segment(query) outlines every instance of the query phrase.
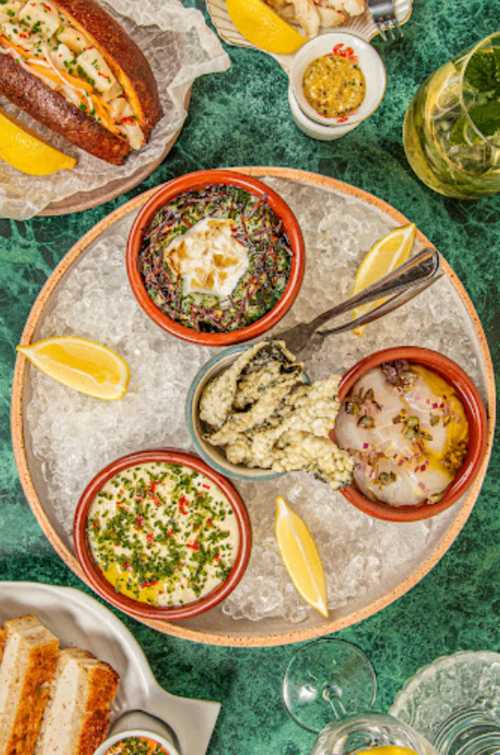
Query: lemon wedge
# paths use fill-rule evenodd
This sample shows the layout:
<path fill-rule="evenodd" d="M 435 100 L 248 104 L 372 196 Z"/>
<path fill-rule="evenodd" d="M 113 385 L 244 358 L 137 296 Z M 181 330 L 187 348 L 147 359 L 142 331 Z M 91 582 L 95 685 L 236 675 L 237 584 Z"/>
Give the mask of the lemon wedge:
<path fill-rule="evenodd" d="M 394 229 L 377 241 L 373 245 L 362 261 L 357 270 L 352 292 L 353 296 L 365 289 L 396 269 L 408 259 L 414 243 L 416 232 L 416 224 L 409 224 Z M 362 306 L 355 309 L 352 315 L 354 319 L 370 311 L 382 303 L 383 299 Z M 365 326 L 361 326 L 353 330 L 357 335 L 361 335 Z"/>
<path fill-rule="evenodd" d="M 127 391 L 130 375 L 128 364 L 121 356 L 100 343 L 87 339 L 74 336 L 64 336 L 44 339 L 27 346 L 19 345 L 16 350 L 29 359 L 31 363 L 52 378 L 65 385 L 93 397 L 108 400 L 117 400 L 123 398 Z"/>
<path fill-rule="evenodd" d="M 310 532 L 301 518 L 295 514 L 283 498 L 279 495 L 276 499 L 276 535 L 282 558 L 290 576 L 297 590 L 304 599 L 308 603 L 324 616 L 328 618 L 326 583 L 322 563 L 315 543 Z"/>
<path fill-rule="evenodd" d="M 304 44 L 307 39 L 285 21 L 262 0 L 226 0 L 227 9 L 230 17 L 236 27 L 243 37 L 260 49 L 277 54 L 292 54 Z"/>
<path fill-rule="evenodd" d="M 66 155 L 43 141 L 33 132 L 21 126 L 0 110 L 0 158 L 19 171 L 32 176 L 46 176 L 62 170 L 70 170 L 74 168 L 77 162 L 74 158 Z"/>
<path fill-rule="evenodd" d="M 356 755 L 373 755 L 374 753 L 378 755 L 417 755 L 416 751 L 403 747 L 390 745 L 388 746 L 384 746 L 372 748 L 369 750 L 361 750 L 356 752 Z"/>

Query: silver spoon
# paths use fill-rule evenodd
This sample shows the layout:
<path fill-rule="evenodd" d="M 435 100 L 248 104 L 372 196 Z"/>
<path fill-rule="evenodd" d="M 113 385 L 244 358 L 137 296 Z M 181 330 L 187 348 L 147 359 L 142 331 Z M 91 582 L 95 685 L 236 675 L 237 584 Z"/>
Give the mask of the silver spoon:
<path fill-rule="evenodd" d="M 301 323 L 278 334 L 273 334 L 273 340 L 284 340 L 291 352 L 303 360 L 307 360 L 327 336 L 350 330 L 373 321 L 393 311 L 409 301 L 431 285 L 443 275 L 437 250 L 428 248 L 421 251 L 401 266 L 361 292 L 328 310 L 307 323 Z M 351 319 L 330 329 L 317 331 L 324 325 L 333 319 L 358 307 L 381 298 L 386 300 L 374 309 L 355 319 Z"/>

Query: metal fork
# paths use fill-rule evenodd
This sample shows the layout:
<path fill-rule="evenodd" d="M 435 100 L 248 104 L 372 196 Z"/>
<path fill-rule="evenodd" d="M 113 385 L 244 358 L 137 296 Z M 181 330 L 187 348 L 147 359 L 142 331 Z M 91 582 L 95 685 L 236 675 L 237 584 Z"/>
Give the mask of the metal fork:
<path fill-rule="evenodd" d="M 340 333 L 369 323 L 393 311 L 409 301 L 431 285 L 443 275 L 440 269 L 439 253 L 434 249 L 429 248 L 421 251 L 394 271 L 354 296 L 321 314 L 308 323 L 301 323 L 281 333 L 273 335 L 273 339 L 284 340 L 291 352 L 305 361 L 319 348 L 324 338 L 332 334 Z M 372 310 L 357 318 L 349 320 L 338 326 L 322 331 L 317 330 L 334 318 L 363 305 L 382 298 L 386 300 Z"/>
<path fill-rule="evenodd" d="M 379 31 L 381 36 L 384 41 L 395 41 L 403 38 L 403 32 L 400 24 L 395 14 L 395 9 L 394 0 L 368 0 L 368 5 L 374 21 Z"/>

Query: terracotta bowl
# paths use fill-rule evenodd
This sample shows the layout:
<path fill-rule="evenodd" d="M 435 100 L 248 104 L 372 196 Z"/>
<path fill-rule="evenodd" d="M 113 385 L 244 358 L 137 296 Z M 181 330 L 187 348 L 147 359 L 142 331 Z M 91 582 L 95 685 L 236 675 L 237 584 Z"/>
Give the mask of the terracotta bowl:
<path fill-rule="evenodd" d="M 78 558 L 87 579 L 95 591 L 114 606 L 133 616 L 150 619 L 162 619 L 168 621 L 191 618 L 207 611 L 223 601 L 235 588 L 243 576 L 248 565 L 251 551 L 252 540 L 250 519 L 245 504 L 232 483 L 212 469 L 196 456 L 176 449 L 168 448 L 136 452 L 119 458 L 100 471 L 89 483 L 81 496 L 76 509 L 73 528 L 74 547 Z M 182 606 L 163 608 L 150 606 L 123 595 L 115 590 L 109 581 L 105 578 L 93 557 L 87 535 L 87 522 L 90 507 L 96 495 L 110 478 L 126 469 L 146 462 L 164 462 L 184 465 L 204 475 L 219 487 L 232 507 L 239 531 L 239 545 L 234 564 L 226 580 L 211 592 L 199 600 Z"/>
<path fill-rule="evenodd" d="M 304 240 L 296 217 L 285 201 L 267 185 L 258 179 L 229 170 L 205 170 L 187 174 L 171 181 L 160 188 L 139 212 L 130 232 L 126 254 L 126 263 L 129 280 L 133 293 L 144 312 L 158 325 L 171 334 L 188 341 L 209 346 L 226 346 L 255 338 L 262 335 L 276 325 L 291 308 L 300 290 L 304 274 L 305 258 Z M 141 248 L 144 234 L 157 211 L 181 193 L 202 189 L 215 184 L 219 184 L 238 187 L 258 197 L 265 198 L 275 213 L 281 218 L 293 254 L 288 282 L 281 298 L 265 315 L 250 325 L 240 329 L 226 333 L 203 333 L 180 324 L 161 311 L 153 302 L 148 295 L 138 268 L 138 258 Z"/>
<path fill-rule="evenodd" d="M 386 361 L 405 360 L 424 366 L 437 373 L 454 388 L 463 405 L 469 425 L 469 440 L 467 453 L 461 468 L 446 490 L 442 499 L 438 503 L 415 506 L 403 505 L 396 507 L 368 498 L 354 485 L 341 489 L 342 494 L 355 506 L 362 511 L 379 519 L 397 522 L 409 522 L 433 517 L 447 509 L 458 500 L 472 483 L 480 468 L 487 447 L 487 419 L 484 405 L 477 389 L 469 377 L 455 362 L 441 354 L 428 349 L 416 347 L 395 347 L 377 352 L 361 360 L 343 376 L 339 390 L 339 399 L 343 400 L 355 384 L 365 373 Z"/>

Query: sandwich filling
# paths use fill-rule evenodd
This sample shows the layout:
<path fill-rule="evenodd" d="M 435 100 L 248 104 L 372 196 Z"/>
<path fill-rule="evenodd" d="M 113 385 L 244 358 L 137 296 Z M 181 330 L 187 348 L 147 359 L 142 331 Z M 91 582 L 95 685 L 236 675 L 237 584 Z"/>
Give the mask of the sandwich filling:
<path fill-rule="evenodd" d="M 51 89 L 58 92 L 69 102 L 114 134 L 125 139 L 133 150 L 140 150 L 145 143 L 144 118 L 133 92 L 128 91 L 130 84 L 116 66 L 77 23 L 48 0 L 0 0 L 0 54 L 9 54 L 25 69 L 38 78 Z"/>

